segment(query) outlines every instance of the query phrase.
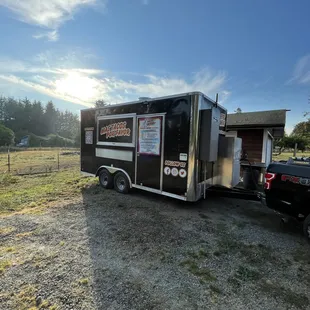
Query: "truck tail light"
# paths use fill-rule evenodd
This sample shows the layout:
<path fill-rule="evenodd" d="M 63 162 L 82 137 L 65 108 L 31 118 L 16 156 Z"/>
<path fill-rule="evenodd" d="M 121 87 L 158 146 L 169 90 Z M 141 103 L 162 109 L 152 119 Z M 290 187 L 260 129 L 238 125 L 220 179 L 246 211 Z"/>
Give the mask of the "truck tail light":
<path fill-rule="evenodd" d="M 276 175 L 277 174 L 268 172 L 266 173 L 265 174 L 265 183 L 264 185 L 265 189 L 269 190 L 271 187 L 272 179 L 273 181 L 276 177 Z"/>

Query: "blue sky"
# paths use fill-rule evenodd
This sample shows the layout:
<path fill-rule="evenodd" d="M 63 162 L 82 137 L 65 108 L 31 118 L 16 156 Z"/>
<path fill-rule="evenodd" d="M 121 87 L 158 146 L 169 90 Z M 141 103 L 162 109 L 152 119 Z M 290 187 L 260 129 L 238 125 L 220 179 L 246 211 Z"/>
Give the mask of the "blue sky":
<path fill-rule="evenodd" d="M 219 93 L 221 103 L 231 112 L 239 107 L 244 111 L 279 109 L 288 109 L 287 130 L 291 131 L 295 123 L 303 120 L 303 112 L 310 109 L 308 102 L 310 94 L 310 1 L 254 0 L 104 0 L 0 0 L 0 35 L 1 39 L 0 60 L 0 95 L 22 98 L 39 99 L 45 102 L 51 98 L 58 108 L 76 111 L 86 106 L 91 106 L 96 99 L 105 99 L 111 103 L 122 102 L 145 96 L 153 97 L 198 90 L 213 98 Z"/>

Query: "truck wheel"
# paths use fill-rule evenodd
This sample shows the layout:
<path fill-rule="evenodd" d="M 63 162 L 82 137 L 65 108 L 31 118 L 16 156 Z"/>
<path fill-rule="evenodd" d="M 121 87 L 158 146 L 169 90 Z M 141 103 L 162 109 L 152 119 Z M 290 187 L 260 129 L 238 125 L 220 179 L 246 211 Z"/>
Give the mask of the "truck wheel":
<path fill-rule="evenodd" d="M 113 182 L 113 177 L 109 172 L 108 170 L 104 169 L 100 171 L 99 176 L 99 182 L 102 187 L 108 189 L 113 188 L 114 183 Z"/>
<path fill-rule="evenodd" d="M 305 236 L 307 237 L 308 241 L 310 241 L 310 213 L 306 218 L 303 223 L 303 231 Z"/>
<path fill-rule="evenodd" d="M 117 172 L 114 178 L 114 187 L 116 191 L 120 193 L 127 194 L 129 190 L 130 187 L 128 179 L 126 175 L 122 172 Z"/>

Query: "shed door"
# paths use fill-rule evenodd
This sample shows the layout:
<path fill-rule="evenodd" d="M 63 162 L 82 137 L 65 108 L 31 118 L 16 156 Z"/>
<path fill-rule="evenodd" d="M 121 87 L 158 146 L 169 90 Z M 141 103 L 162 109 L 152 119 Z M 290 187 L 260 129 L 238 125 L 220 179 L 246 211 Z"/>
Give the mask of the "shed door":
<path fill-rule="evenodd" d="M 163 156 L 163 122 L 164 116 L 153 114 L 150 116 L 141 116 L 137 117 L 137 135 L 136 170 L 136 184 L 138 185 L 160 190 L 162 189 L 162 178 Z"/>

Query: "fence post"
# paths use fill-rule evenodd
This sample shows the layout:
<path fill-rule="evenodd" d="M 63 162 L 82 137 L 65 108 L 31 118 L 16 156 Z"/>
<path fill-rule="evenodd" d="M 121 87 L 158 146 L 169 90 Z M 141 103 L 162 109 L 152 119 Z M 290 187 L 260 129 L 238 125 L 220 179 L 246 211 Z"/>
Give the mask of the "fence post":
<path fill-rule="evenodd" d="M 9 174 L 11 170 L 10 154 L 10 150 L 8 147 L 8 170 Z"/>
<path fill-rule="evenodd" d="M 60 169 L 60 154 L 58 150 L 58 172 Z"/>

